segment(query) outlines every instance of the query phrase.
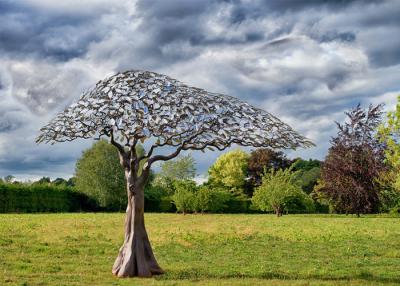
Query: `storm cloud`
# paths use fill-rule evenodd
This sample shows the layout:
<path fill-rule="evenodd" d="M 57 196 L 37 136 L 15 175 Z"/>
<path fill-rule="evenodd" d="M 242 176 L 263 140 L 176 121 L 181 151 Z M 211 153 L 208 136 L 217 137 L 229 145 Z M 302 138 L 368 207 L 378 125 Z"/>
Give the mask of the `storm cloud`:
<path fill-rule="evenodd" d="M 45 175 L 67 177 L 73 175 L 75 162 L 84 148 L 89 147 L 92 142 L 86 141 L 50 146 L 37 146 L 33 141 L 41 126 L 99 80 L 116 72 L 128 69 L 145 69 L 167 74 L 192 85 L 241 98 L 274 114 L 314 141 L 318 146 L 308 150 L 290 151 L 288 156 L 323 159 L 329 147 L 329 139 L 336 133 L 334 121 L 344 120 L 344 111 L 357 104 L 385 103 L 388 110 L 393 107 L 400 89 L 400 1 L 294 1 L 204 0 L 136 1 L 74 0 L 59 2 L 47 0 L 27 0 L 15 1 L 3 0 L 0 6 L 0 176 L 11 174 L 21 178 L 33 178 Z M 195 156 L 198 162 L 198 173 L 203 175 L 219 153 L 206 152 L 206 156 Z"/>

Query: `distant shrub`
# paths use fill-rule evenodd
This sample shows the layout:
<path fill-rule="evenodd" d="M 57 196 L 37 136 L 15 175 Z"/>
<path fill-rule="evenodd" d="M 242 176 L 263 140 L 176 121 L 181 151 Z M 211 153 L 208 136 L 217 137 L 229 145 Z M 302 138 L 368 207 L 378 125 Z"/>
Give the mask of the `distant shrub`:
<path fill-rule="evenodd" d="M 195 195 L 195 199 L 194 206 L 195 210 L 201 212 L 223 212 L 227 207 L 227 203 L 232 197 L 232 195 L 223 190 L 220 190 L 216 188 L 210 188 L 207 186 L 201 186 Z"/>
<path fill-rule="evenodd" d="M 310 194 L 313 190 L 314 187 L 317 183 L 321 176 L 321 168 L 319 167 L 314 167 L 311 169 L 307 170 L 303 169 L 299 170 L 298 174 L 296 177 L 296 181 L 297 183 L 302 189 L 305 193 Z"/>
<path fill-rule="evenodd" d="M 147 185 L 145 188 L 144 192 L 145 202 L 145 211 L 154 212 L 171 212 L 176 211 L 176 207 L 174 205 L 172 201 L 171 195 L 170 195 L 166 192 L 164 188 L 158 185 Z"/>
<path fill-rule="evenodd" d="M 256 189 L 252 198 L 252 202 L 255 208 L 264 211 L 274 211 L 277 216 L 281 216 L 284 212 L 312 211 L 314 208 L 312 200 L 309 196 L 302 191 L 300 186 L 295 183 L 297 172 L 293 172 L 289 169 L 281 170 L 283 169 L 276 170 L 272 169 L 268 172 L 265 172 L 262 178 L 262 185 Z"/>
<path fill-rule="evenodd" d="M 251 200 L 245 196 L 239 196 L 231 195 L 231 196 L 227 202 L 226 203 L 227 206 L 226 207 L 224 210 L 225 213 L 245 213 L 249 211 Z"/>
<path fill-rule="evenodd" d="M 166 197 L 162 197 L 160 201 L 159 208 L 157 211 L 158 212 L 176 212 L 177 210 L 175 205 L 171 196 L 164 196 Z"/>
<path fill-rule="evenodd" d="M 397 205 L 394 207 L 390 209 L 389 213 L 393 215 L 399 215 L 400 213 L 400 204 L 398 205 Z"/>
<path fill-rule="evenodd" d="M 397 213 L 400 208 L 400 192 L 397 190 L 391 187 L 384 189 L 379 193 L 380 207 L 380 212 L 392 212 Z"/>
<path fill-rule="evenodd" d="M 315 208 L 315 212 L 320 213 L 334 213 L 335 211 L 334 206 L 332 201 L 330 201 L 323 190 L 325 186 L 325 184 L 323 180 L 322 179 L 318 179 L 316 184 L 313 189 L 313 190 L 310 195 L 314 202 Z"/>
<path fill-rule="evenodd" d="M 83 194 L 76 192 L 70 188 L 47 185 L 35 184 L 36 185 L 16 184 L 0 184 L 0 213 L 16 212 L 20 213 L 31 212 L 65 212 L 88 211 L 98 210 L 96 204 Z"/>
<path fill-rule="evenodd" d="M 194 181 L 186 180 L 175 180 L 174 185 L 175 191 L 172 197 L 172 199 L 175 205 L 178 212 L 182 212 L 184 214 L 188 212 L 195 211 L 195 192 L 197 188 L 195 183 Z"/>

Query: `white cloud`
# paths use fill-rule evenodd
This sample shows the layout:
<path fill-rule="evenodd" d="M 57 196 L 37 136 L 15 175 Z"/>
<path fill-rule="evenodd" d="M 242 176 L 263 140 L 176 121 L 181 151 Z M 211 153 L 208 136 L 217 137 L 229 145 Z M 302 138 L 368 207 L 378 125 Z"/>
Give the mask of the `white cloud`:
<path fill-rule="evenodd" d="M 375 105 L 384 103 L 384 110 L 387 111 L 394 111 L 398 102 L 398 98 L 400 95 L 400 88 L 398 91 L 392 92 L 388 92 L 375 97 L 371 99 L 371 103 Z"/>
<path fill-rule="evenodd" d="M 276 115 L 318 144 L 316 148 L 289 152 L 292 157 L 302 156 L 322 159 L 328 150 L 330 137 L 336 133 L 335 121 L 343 121 L 345 110 L 360 102 L 364 105 L 386 103 L 388 109 L 393 108 L 400 89 L 400 43 L 396 37 L 399 30 L 398 12 L 400 7 L 396 1 L 386 1 L 382 3 L 339 5 L 341 9 L 326 5 L 307 5 L 303 8 L 288 10 L 283 9 L 284 3 L 262 2 L 213 2 L 191 3 L 184 1 L 140 1 L 135 6 L 136 1 L 68 1 L 28 0 L 19 2 L 16 9 L 0 18 L 0 45 L 2 51 L 0 75 L 0 129 L 8 130 L 0 133 L 0 177 L 12 172 L 29 178 L 50 174 L 57 176 L 73 174 L 75 160 L 90 142 L 84 141 L 52 146 L 37 146 L 33 142 L 39 128 L 83 91 L 99 80 L 120 70 L 136 68 L 162 72 L 194 86 L 239 97 Z M 220 153 L 200 154 L 193 152 L 198 162 L 200 174 L 205 173 L 207 168 Z M 25 19 L 34 19 L 28 26 Z"/>

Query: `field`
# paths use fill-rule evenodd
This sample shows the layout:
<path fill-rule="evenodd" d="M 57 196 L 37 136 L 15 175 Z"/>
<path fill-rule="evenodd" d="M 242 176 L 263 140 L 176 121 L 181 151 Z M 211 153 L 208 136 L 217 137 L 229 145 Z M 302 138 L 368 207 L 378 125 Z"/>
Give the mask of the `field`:
<path fill-rule="evenodd" d="M 88 213 L 84 214 L 0 214 L 0 285 L 213 285 L 400 285 L 400 218 L 377 216 L 362 217 L 323 215 L 290 215 L 279 218 L 271 215 L 204 215 L 146 214 L 146 224 L 158 261 L 167 273 L 151 279 L 116 279 L 110 270 L 123 238 L 123 214 Z"/>

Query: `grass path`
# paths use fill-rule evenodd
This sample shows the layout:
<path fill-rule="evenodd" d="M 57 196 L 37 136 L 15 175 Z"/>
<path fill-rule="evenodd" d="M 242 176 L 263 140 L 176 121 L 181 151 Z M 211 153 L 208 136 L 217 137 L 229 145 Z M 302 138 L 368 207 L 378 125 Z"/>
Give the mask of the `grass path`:
<path fill-rule="evenodd" d="M 0 285 L 198 285 L 400 285 L 400 219 L 380 216 L 367 216 L 359 218 L 348 216 L 318 215 L 291 215 L 280 218 L 270 215 L 202 215 L 146 214 L 147 228 L 157 259 L 168 274 L 149 279 L 117 279 L 112 276 L 111 267 L 123 238 L 123 214 L 83 214 L 0 214 Z"/>

